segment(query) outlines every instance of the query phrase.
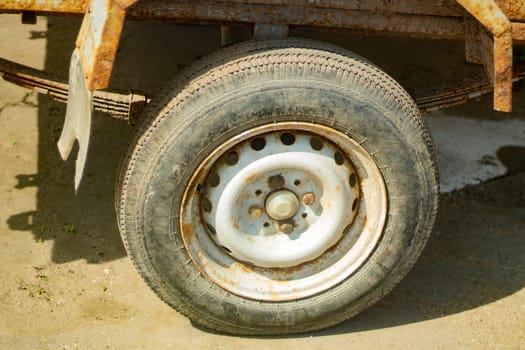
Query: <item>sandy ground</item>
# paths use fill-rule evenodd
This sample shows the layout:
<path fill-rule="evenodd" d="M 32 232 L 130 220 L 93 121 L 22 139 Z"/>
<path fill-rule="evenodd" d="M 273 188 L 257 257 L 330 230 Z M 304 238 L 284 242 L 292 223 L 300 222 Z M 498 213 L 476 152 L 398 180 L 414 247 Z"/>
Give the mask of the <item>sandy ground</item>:
<path fill-rule="evenodd" d="M 77 195 L 73 191 L 73 161 L 61 162 L 55 145 L 61 130 L 65 110 L 63 106 L 20 88 L 0 82 L 0 288 L 0 349 L 279 349 L 348 349 L 525 349 L 525 115 L 524 92 L 519 92 L 516 98 L 516 112 L 508 116 L 490 112 L 490 97 L 428 116 L 437 142 L 443 186 L 450 190 L 504 174 L 508 175 L 441 196 L 441 209 L 433 235 L 419 262 L 404 281 L 390 295 L 360 316 L 328 330 L 291 337 L 245 338 L 220 335 L 196 328 L 186 319 L 159 301 L 142 281 L 127 258 L 116 227 L 113 206 L 114 179 L 118 161 L 133 129 L 105 115 L 96 115 L 85 177 Z M 219 37 L 216 28 L 192 28 L 162 24 L 127 24 L 112 82 L 113 86 L 154 91 L 185 65 L 218 45 Z M 65 76 L 79 21 L 40 18 L 36 26 L 20 26 L 18 17 L 2 15 L 0 19 L 0 56 Z M 418 42 L 424 47 L 437 48 L 441 55 L 428 64 L 461 61 L 457 45 L 449 49 L 446 43 Z M 392 50 L 385 68 L 400 80 L 412 78 L 394 65 L 407 42 L 393 41 L 398 50 Z M 409 57 L 403 63 L 428 75 L 426 66 Z M 351 46 L 358 52 L 366 52 L 369 44 L 356 39 Z M 453 139 L 445 137 L 453 130 L 464 128 L 467 123 L 470 132 L 452 133 Z M 389 45 L 370 53 L 381 59 Z M 477 135 L 476 143 L 465 141 L 465 134 Z"/>

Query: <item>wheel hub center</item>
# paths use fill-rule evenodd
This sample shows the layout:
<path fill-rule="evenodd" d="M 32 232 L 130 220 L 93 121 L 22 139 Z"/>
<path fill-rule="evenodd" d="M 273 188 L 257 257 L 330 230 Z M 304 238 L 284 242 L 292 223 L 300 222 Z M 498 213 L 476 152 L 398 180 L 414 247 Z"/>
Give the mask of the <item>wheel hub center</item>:
<path fill-rule="evenodd" d="M 267 213 L 272 219 L 279 220 L 286 220 L 292 218 L 296 214 L 299 207 L 299 201 L 296 195 L 292 191 L 288 190 L 279 190 L 268 195 L 265 202 L 265 209 Z"/>

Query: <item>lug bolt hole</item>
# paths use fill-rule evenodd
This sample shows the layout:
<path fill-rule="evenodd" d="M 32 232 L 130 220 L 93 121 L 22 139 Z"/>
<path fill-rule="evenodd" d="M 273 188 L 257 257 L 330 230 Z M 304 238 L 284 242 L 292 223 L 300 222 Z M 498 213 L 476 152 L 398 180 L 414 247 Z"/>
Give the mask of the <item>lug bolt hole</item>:
<path fill-rule="evenodd" d="M 338 165 L 342 165 L 344 162 L 344 157 L 342 153 L 338 151 L 336 153 L 335 151 L 334 157 L 335 163 Z"/>
<path fill-rule="evenodd" d="M 206 226 L 209 232 L 215 235 L 216 233 L 216 229 L 211 224 L 207 223 L 206 222 Z"/>
<path fill-rule="evenodd" d="M 207 212 L 211 212 L 213 207 L 211 202 L 208 198 L 204 197 L 203 197 L 201 201 L 202 208 Z"/>
<path fill-rule="evenodd" d="M 305 218 L 309 215 L 306 213 L 302 213 L 301 217 L 302 216 L 304 218 Z"/>
<path fill-rule="evenodd" d="M 265 227 L 269 227 L 271 225 L 267 222 L 266 222 L 262 225 Z"/>
<path fill-rule="evenodd" d="M 259 151 L 263 149 L 265 147 L 266 143 L 265 139 L 258 137 L 254 139 L 253 139 L 251 143 L 251 146 L 253 150 Z"/>
<path fill-rule="evenodd" d="M 233 151 L 233 152 L 228 153 L 226 157 L 226 163 L 231 166 L 236 165 L 239 159 L 239 156 L 237 152 Z"/>
<path fill-rule="evenodd" d="M 299 186 L 301 183 L 301 181 L 299 180 L 295 180 L 294 183 L 295 186 Z"/>
<path fill-rule="evenodd" d="M 262 193 L 262 191 L 258 189 L 258 190 L 255 191 L 255 195 L 258 196 L 260 196 Z"/>
<path fill-rule="evenodd" d="M 295 136 L 290 133 L 283 133 L 280 138 L 282 143 L 285 145 L 291 145 L 295 143 Z"/>
<path fill-rule="evenodd" d="M 196 191 L 201 194 L 205 193 L 206 192 L 205 190 L 205 186 L 201 183 L 200 182 L 197 186 Z"/>
<path fill-rule="evenodd" d="M 317 151 L 318 151 L 322 150 L 323 146 L 323 144 L 320 140 L 316 138 L 312 138 L 310 141 L 310 144 L 312 148 L 313 149 Z"/>
<path fill-rule="evenodd" d="M 349 183 L 351 187 L 354 187 L 356 184 L 356 177 L 355 173 L 352 173 L 349 178 Z"/>
<path fill-rule="evenodd" d="M 220 176 L 215 173 L 211 173 L 208 179 L 208 182 L 211 187 L 217 187 L 220 183 Z"/>

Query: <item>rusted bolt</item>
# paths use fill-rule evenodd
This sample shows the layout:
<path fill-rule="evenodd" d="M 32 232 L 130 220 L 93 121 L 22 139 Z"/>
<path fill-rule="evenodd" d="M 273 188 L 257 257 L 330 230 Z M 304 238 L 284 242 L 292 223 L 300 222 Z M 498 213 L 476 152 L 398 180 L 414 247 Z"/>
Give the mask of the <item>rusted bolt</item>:
<path fill-rule="evenodd" d="M 263 209 L 257 206 L 253 206 L 249 208 L 249 214 L 252 219 L 258 219 L 262 216 L 263 212 Z"/>
<path fill-rule="evenodd" d="M 288 223 L 283 223 L 285 224 L 281 224 L 279 227 L 282 232 L 286 234 L 289 234 L 293 232 L 293 225 Z"/>
<path fill-rule="evenodd" d="M 315 200 L 315 196 L 314 193 L 308 192 L 309 193 L 305 193 L 302 198 L 304 204 L 307 205 L 311 205 L 313 204 Z"/>

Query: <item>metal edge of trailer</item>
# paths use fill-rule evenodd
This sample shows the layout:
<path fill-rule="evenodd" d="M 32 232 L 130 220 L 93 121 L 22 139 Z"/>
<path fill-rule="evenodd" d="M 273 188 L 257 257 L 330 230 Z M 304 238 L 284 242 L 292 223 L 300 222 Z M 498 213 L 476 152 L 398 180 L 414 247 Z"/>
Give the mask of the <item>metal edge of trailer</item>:
<path fill-rule="evenodd" d="M 381 1 L 371 0 L 341 2 L 292 0 L 285 3 L 274 0 L 191 1 L 129 0 L 76 0 L 72 1 L 16 0 L 4 0 L 0 5 L 0 12 L 83 14 L 84 18 L 77 39 L 70 65 L 66 118 L 58 146 L 62 158 L 67 160 L 75 140 L 80 143 L 76 162 L 75 189 L 79 186 L 87 154 L 93 106 L 94 92 L 108 87 L 109 81 L 125 18 L 150 19 L 169 19 L 177 21 L 225 23 L 247 23 L 259 25 L 263 28 L 298 26 L 327 27 L 371 31 L 387 32 L 410 36 L 439 38 L 462 39 L 466 40 L 466 56 L 468 61 L 483 65 L 494 93 L 494 110 L 510 112 L 512 107 L 513 61 L 513 40 L 525 40 L 525 14 L 525 2 L 518 0 L 442 0 L 438 6 L 430 1 L 408 0 L 385 4 Z"/>

